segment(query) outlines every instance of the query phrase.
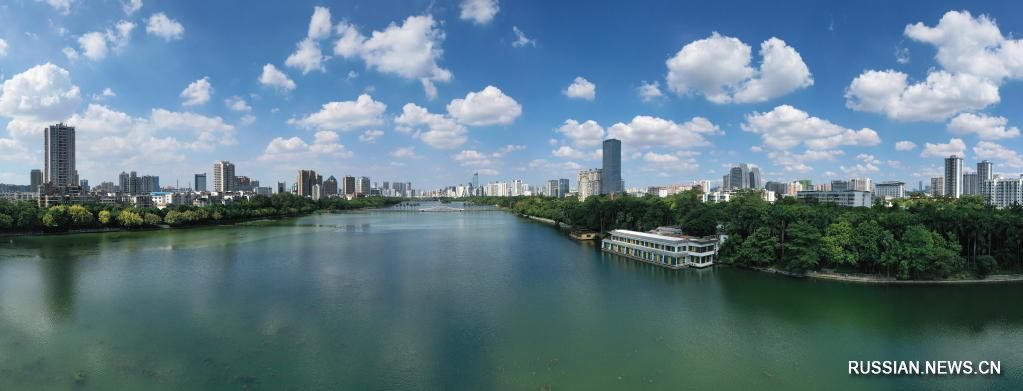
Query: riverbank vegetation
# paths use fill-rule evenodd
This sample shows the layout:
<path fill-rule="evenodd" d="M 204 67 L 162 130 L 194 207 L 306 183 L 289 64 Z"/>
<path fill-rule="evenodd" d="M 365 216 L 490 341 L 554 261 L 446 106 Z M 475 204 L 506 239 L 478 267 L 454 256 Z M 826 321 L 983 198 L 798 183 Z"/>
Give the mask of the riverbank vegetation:
<path fill-rule="evenodd" d="M 572 198 L 516 197 L 475 197 L 470 202 L 505 207 L 517 213 L 545 218 L 569 224 L 578 229 L 589 229 L 604 232 L 615 229 L 649 230 L 660 225 L 678 225 L 688 234 L 700 236 L 720 233 L 728 236 L 720 251 L 721 261 L 749 267 L 774 268 L 796 273 L 825 270 L 846 273 L 860 273 L 902 279 L 934 279 L 982 277 L 992 273 L 1017 272 L 1023 270 L 1023 207 L 999 209 L 984 205 L 980 198 L 901 200 L 890 206 L 878 204 L 870 208 L 856 208 L 802 201 L 787 197 L 770 204 L 754 193 L 739 194 L 729 202 L 713 204 L 701 202 L 698 191 L 688 191 L 666 198 L 650 197 L 591 197 L 582 202 Z"/>
<path fill-rule="evenodd" d="M 401 198 L 371 197 L 348 200 L 341 198 L 325 198 L 317 201 L 287 193 L 268 196 L 257 195 L 248 199 L 240 199 L 226 205 L 194 206 L 188 205 L 176 205 L 163 208 L 136 208 L 97 204 L 75 205 L 60 205 L 40 209 L 35 202 L 23 201 L 18 202 L 0 201 L 0 232 L 12 233 L 65 232 L 72 230 L 111 229 L 139 229 L 165 226 L 176 227 L 228 223 L 257 218 L 270 218 L 303 215 L 322 210 L 330 211 L 380 207 L 388 206 L 402 202 Z"/>

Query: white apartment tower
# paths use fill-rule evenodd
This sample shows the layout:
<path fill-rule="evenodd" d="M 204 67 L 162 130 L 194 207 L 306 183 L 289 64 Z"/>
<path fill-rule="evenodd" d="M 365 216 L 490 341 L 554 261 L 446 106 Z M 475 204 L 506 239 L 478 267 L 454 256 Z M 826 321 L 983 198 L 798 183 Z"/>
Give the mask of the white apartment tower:
<path fill-rule="evenodd" d="M 216 161 L 213 166 L 214 178 L 214 192 L 228 192 L 234 190 L 235 176 L 235 168 L 234 164 L 227 161 Z"/>

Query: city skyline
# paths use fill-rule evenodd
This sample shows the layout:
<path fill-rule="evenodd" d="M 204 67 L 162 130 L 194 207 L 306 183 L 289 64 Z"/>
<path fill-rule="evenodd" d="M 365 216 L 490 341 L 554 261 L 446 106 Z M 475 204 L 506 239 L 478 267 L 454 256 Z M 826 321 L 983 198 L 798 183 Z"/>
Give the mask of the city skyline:
<path fill-rule="evenodd" d="M 31 184 L 30 170 L 43 168 L 43 128 L 62 122 L 77 128 L 79 177 L 95 184 L 114 181 L 122 170 L 158 175 L 167 183 L 188 183 L 198 173 L 209 173 L 210 161 L 229 160 L 247 175 L 266 184 L 291 180 L 300 168 L 328 174 L 411 181 L 424 190 L 465 183 L 477 172 L 481 182 L 518 179 L 538 187 L 555 178 L 577 178 L 580 170 L 601 166 L 601 140 L 621 138 L 621 176 L 628 188 L 720 178 L 741 162 L 760 166 L 763 182 L 810 179 L 818 183 L 859 177 L 916 184 L 944 174 L 942 159 L 957 153 L 969 167 L 984 159 L 995 163 L 995 172 L 1011 178 L 1023 170 L 1014 106 L 1023 96 L 1015 46 L 1023 24 L 1006 16 L 1019 13 L 1017 4 L 976 4 L 967 9 L 947 4 L 771 5 L 748 4 L 734 15 L 720 11 L 738 4 L 640 4 L 622 8 L 596 4 L 582 16 L 616 27 L 607 31 L 588 31 L 571 4 L 488 2 L 491 13 L 464 15 L 461 2 L 397 2 L 376 7 L 318 2 L 279 4 L 219 3 L 201 7 L 155 1 L 140 2 L 140 8 L 123 8 L 121 3 L 25 2 L 1 7 L 0 52 L 0 183 Z M 744 23 L 755 17 L 799 14 L 798 23 Z M 242 18 L 212 22 L 205 15 L 224 14 L 242 4 L 249 10 Z M 404 52 L 384 38 L 402 32 L 411 40 Z M 710 52 L 737 56 L 713 60 L 722 66 L 705 67 Z M 654 20 L 628 20 L 632 13 L 663 15 Z M 271 32 L 261 32 L 263 25 L 278 26 Z"/>

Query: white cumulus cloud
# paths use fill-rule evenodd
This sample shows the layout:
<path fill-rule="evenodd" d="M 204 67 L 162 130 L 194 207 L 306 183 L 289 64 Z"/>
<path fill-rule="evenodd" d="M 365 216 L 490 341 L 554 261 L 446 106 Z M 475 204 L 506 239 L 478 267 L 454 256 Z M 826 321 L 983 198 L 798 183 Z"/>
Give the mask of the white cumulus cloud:
<path fill-rule="evenodd" d="M 899 141 L 895 143 L 895 149 L 898 151 L 909 151 L 915 149 L 917 145 L 913 142 L 904 140 L 905 141 Z"/>
<path fill-rule="evenodd" d="M 368 94 L 362 94 L 354 101 L 335 101 L 324 104 L 320 111 L 299 119 L 288 119 L 289 124 L 310 128 L 340 131 L 344 131 L 362 127 L 383 125 L 383 114 L 386 110 L 386 104 L 375 100 Z"/>
<path fill-rule="evenodd" d="M 463 124 L 472 126 L 503 125 L 508 125 L 514 122 L 522 113 L 522 106 L 511 97 L 504 94 L 498 87 L 488 86 L 481 91 L 468 93 L 464 99 L 454 99 L 447 106 L 448 113 L 459 122 Z"/>
<path fill-rule="evenodd" d="M 1015 150 L 1007 148 L 999 144 L 988 141 L 981 141 L 972 149 L 979 159 L 988 159 L 993 160 L 1010 167 L 1017 168 L 1023 168 L 1023 157 Z"/>
<path fill-rule="evenodd" d="M 409 16 L 401 25 L 392 23 L 382 31 L 373 31 L 368 38 L 360 33 L 356 27 L 344 22 L 337 25 L 337 32 L 342 36 L 335 42 L 334 53 L 347 59 L 356 58 L 362 59 L 367 67 L 383 73 L 395 74 L 407 79 L 420 80 L 428 98 L 433 99 L 436 95 L 435 82 L 448 82 L 453 78 L 450 71 L 439 66 L 437 62 L 443 55 L 441 44 L 446 36 L 431 15 Z"/>
<path fill-rule="evenodd" d="M 802 144 L 810 149 L 817 150 L 830 149 L 839 146 L 874 146 L 880 144 L 881 140 L 874 130 L 867 128 L 856 130 L 843 127 L 817 117 L 813 117 L 803 111 L 788 105 L 776 106 L 772 111 L 763 113 L 755 112 L 746 116 L 746 122 L 741 125 L 742 130 L 760 135 L 765 146 L 775 149 L 790 149 Z"/>
<path fill-rule="evenodd" d="M 148 18 L 147 22 L 146 31 L 149 33 L 164 39 L 165 41 L 178 40 L 182 38 L 185 30 L 182 24 L 175 20 L 170 18 L 165 14 L 163 12 L 154 14 Z"/>
<path fill-rule="evenodd" d="M 570 98 L 583 99 L 591 101 L 595 100 L 596 88 L 595 84 L 582 77 L 576 77 L 571 85 L 570 85 L 562 92 Z"/>
<path fill-rule="evenodd" d="M 962 113 L 955 117 L 948 123 L 947 127 L 950 132 L 954 134 L 976 134 L 981 140 L 994 140 L 1012 138 L 1018 137 L 1021 133 L 1017 127 L 1007 127 L 1008 120 L 1004 117 L 998 117 L 988 116 L 984 114 Z"/>
<path fill-rule="evenodd" d="M 432 147 L 440 149 L 449 149 L 457 147 L 467 142 L 467 129 L 452 118 L 444 115 L 431 113 L 426 109 L 412 103 L 404 104 L 402 113 L 394 120 L 398 131 L 409 133 Z"/>
<path fill-rule="evenodd" d="M 952 138 L 948 143 L 940 144 L 926 143 L 920 157 L 938 157 L 943 158 L 948 157 L 951 155 L 957 155 L 960 157 L 965 157 L 966 145 L 962 139 L 956 138 Z"/>
<path fill-rule="evenodd" d="M 683 149 L 691 149 L 695 147 L 711 145 L 703 136 L 722 133 L 719 127 L 704 117 L 694 117 L 690 120 L 680 124 L 670 120 L 648 116 L 636 116 L 628 123 L 617 123 L 608 128 L 608 137 L 620 139 L 624 145 L 637 148 L 652 147 L 667 147 Z"/>
<path fill-rule="evenodd" d="M 499 11 L 499 5 L 497 0 L 463 0 L 460 6 L 461 11 L 459 19 L 472 21 L 475 24 L 481 25 L 490 23 Z"/>
<path fill-rule="evenodd" d="M 582 147 L 591 147 L 600 145 L 605 136 L 605 130 L 597 122 L 590 120 L 580 123 L 573 119 L 567 119 L 564 124 L 556 130 L 570 139 L 575 146 Z"/>
<path fill-rule="evenodd" d="M 813 85 L 812 75 L 798 52 L 780 39 L 772 37 L 761 44 L 760 53 L 762 61 L 759 69 L 752 67 L 751 47 L 737 38 L 723 36 L 715 32 L 710 37 L 692 42 L 686 45 L 674 56 L 666 61 L 668 70 L 667 85 L 669 89 L 680 95 L 700 93 L 713 103 L 731 103 L 762 102 Z"/>
<path fill-rule="evenodd" d="M 214 90 L 207 76 L 190 83 L 179 95 L 186 100 L 182 104 L 185 106 L 193 106 L 205 104 L 210 100 Z"/>
<path fill-rule="evenodd" d="M 259 80 L 260 83 L 266 86 L 272 87 L 280 92 L 287 92 L 296 88 L 296 85 L 294 81 L 288 78 L 286 74 L 279 70 L 273 64 L 265 64 Z"/>

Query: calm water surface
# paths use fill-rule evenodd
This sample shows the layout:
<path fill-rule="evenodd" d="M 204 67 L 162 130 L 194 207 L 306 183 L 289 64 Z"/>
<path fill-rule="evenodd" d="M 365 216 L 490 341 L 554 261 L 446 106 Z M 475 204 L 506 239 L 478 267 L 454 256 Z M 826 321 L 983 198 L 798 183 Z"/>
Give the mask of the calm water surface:
<path fill-rule="evenodd" d="M 594 246 L 575 242 L 551 227 L 501 212 L 429 213 L 370 211 L 316 216 L 260 224 L 146 232 L 0 238 L 0 390 L 225 389 L 596 389 L 946 389 L 1023 387 L 1023 285 L 928 286 L 892 287 L 800 280 L 728 268 L 670 271 L 600 253 Z M 846 374 L 848 360 L 1001 360 L 1003 376 L 853 377 Z"/>

